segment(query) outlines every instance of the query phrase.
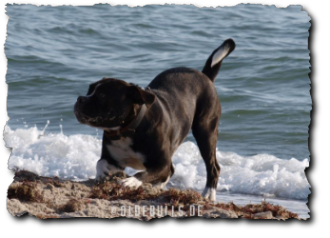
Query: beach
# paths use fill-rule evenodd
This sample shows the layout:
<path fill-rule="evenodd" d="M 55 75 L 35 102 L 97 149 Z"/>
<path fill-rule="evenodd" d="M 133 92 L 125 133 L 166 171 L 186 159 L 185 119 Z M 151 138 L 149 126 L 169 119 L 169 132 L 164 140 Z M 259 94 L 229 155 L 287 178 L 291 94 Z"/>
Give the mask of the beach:
<path fill-rule="evenodd" d="M 72 218 L 77 217 L 91 217 L 108 218 L 125 217 L 143 220 L 147 220 L 169 216 L 176 218 L 194 217 L 215 218 L 235 218 L 258 219 L 271 219 L 284 220 L 292 218 L 299 218 L 297 214 L 291 212 L 280 206 L 265 202 L 240 206 L 231 202 L 227 203 L 214 203 L 202 197 L 198 192 L 191 190 L 182 190 L 171 188 L 165 190 L 153 187 L 149 184 L 144 185 L 138 189 L 131 189 L 123 187 L 117 182 L 127 175 L 123 174 L 116 174 L 101 183 L 96 184 L 94 180 L 90 180 L 81 182 L 76 182 L 68 180 L 62 180 L 58 178 L 42 177 L 27 171 L 18 171 L 15 175 L 14 182 L 10 185 L 8 190 L 7 209 L 14 216 L 21 216 L 27 213 L 40 219 Z"/>

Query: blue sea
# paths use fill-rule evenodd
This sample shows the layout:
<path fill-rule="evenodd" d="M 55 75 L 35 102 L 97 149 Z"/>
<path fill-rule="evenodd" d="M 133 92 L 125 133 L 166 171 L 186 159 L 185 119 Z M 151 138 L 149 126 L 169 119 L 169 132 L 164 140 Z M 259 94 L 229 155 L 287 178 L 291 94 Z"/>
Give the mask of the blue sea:
<path fill-rule="evenodd" d="M 100 155 L 102 131 L 78 123 L 73 113 L 73 106 L 78 96 L 87 94 L 88 85 L 104 77 L 113 77 L 145 87 L 156 75 L 169 68 L 183 66 L 201 70 L 207 58 L 225 39 L 232 38 L 236 43 L 236 49 L 224 61 L 215 82 L 222 108 L 219 130 L 217 158 L 222 168 L 217 192 L 218 200 L 257 201 L 271 199 L 299 213 L 301 217 L 308 217 L 307 199 L 310 187 L 303 170 L 309 166 L 310 154 L 308 143 L 310 119 L 312 104 L 310 92 L 310 52 L 308 48 L 310 18 L 300 5 L 279 9 L 274 6 L 250 5 L 241 4 L 234 7 L 202 8 L 191 6 L 167 5 L 163 6 L 151 5 L 143 7 L 112 6 L 100 4 L 82 7 L 62 6 L 58 7 L 25 5 L 7 5 L 8 24 L 5 51 L 8 62 L 6 81 L 8 88 L 7 110 L 9 118 L 4 134 L 6 145 L 13 149 L 9 162 L 9 169 L 27 169 L 45 176 L 58 176 L 71 179 L 85 179 L 95 176 L 95 165 Z M 176 172 L 169 185 L 201 190 L 205 184 L 205 168 L 191 132 L 173 157 Z"/>

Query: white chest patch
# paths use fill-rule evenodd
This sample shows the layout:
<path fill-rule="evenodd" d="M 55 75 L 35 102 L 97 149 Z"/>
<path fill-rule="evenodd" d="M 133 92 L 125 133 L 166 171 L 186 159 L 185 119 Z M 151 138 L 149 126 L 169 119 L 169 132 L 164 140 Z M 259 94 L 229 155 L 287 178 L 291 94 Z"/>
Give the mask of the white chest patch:
<path fill-rule="evenodd" d="M 138 152 L 133 151 L 131 147 L 133 143 L 131 139 L 128 137 L 126 138 L 122 138 L 119 140 L 114 141 L 110 142 L 113 144 L 107 146 L 107 148 L 113 158 L 114 159 L 123 167 L 130 167 L 139 170 L 144 170 L 146 169 L 144 165 L 143 164 L 145 160 L 145 159 L 144 155 Z"/>

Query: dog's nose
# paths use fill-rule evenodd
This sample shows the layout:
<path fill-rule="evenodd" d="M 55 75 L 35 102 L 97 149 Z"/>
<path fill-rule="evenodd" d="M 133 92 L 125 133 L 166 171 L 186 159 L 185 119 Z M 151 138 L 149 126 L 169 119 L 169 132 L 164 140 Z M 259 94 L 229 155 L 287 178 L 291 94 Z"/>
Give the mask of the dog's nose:
<path fill-rule="evenodd" d="M 85 97 L 81 96 L 80 95 L 77 99 L 78 102 L 80 103 L 84 103 L 86 101 Z"/>

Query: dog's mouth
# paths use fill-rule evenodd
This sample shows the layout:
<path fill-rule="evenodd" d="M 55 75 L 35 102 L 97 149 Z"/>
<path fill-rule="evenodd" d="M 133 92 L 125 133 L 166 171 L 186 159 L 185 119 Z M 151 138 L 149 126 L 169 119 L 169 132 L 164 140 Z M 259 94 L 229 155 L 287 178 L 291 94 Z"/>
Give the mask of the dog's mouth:
<path fill-rule="evenodd" d="M 116 117 L 106 118 L 100 116 L 94 117 L 92 117 L 82 116 L 82 117 L 86 122 L 97 123 L 97 124 L 105 122 L 113 121 L 115 118 Z"/>
<path fill-rule="evenodd" d="M 79 122 L 83 124 L 86 124 L 90 126 L 97 127 L 109 127 L 114 126 L 112 127 L 119 126 L 121 123 L 120 117 L 113 116 L 107 115 L 100 115 L 91 117 L 83 113 L 78 111 L 79 110 L 74 110 L 75 115 Z"/>
<path fill-rule="evenodd" d="M 77 118 L 83 121 L 88 122 L 97 123 L 113 121 L 116 117 L 115 116 L 111 117 L 98 116 L 92 117 L 89 116 L 77 111 L 78 110 L 75 110 L 75 114 Z"/>
<path fill-rule="evenodd" d="M 114 110 L 109 109 L 107 113 L 97 113 L 96 110 L 88 111 L 86 109 L 81 103 L 77 102 L 74 106 L 74 113 L 77 119 L 80 123 L 88 125 L 92 127 L 103 128 L 112 128 L 117 127 L 123 125 L 125 120 L 124 115 L 118 115 L 114 114 Z"/>

